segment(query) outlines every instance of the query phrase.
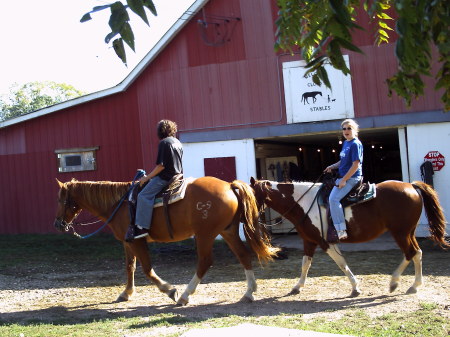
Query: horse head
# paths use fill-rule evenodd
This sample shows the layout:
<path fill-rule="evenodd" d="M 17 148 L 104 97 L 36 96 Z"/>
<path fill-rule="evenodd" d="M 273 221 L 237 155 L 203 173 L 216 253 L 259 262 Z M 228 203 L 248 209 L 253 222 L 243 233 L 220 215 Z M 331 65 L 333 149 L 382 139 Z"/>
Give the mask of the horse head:
<path fill-rule="evenodd" d="M 270 201 L 270 197 L 271 183 L 267 180 L 255 180 L 252 176 L 250 180 L 250 185 L 252 188 L 254 192 L 258 207 L 259 210 L 262 210 L 267 201 Z"/>
<path fill-rule="evenodd" d="M 58 193 L 58 205 L 54 225 L 55 228 L 60 231 L 68 231 L 72 225 L 72 221 L 78 216 L 82 209 L 76 202 L 73 198 L 70 193 L 70 183 L 63 183 L 57 180 L 60 189 Z"/>

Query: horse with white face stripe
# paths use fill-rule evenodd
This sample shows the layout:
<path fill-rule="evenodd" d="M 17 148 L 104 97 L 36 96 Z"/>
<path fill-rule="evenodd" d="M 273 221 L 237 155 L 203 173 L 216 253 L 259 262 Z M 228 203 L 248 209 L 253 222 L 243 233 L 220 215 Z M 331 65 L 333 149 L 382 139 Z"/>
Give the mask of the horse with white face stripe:
<path fill-rule="evenodd" d="M 370 241 L 389 230 L 404 255 L 404 259 L 391 277 L 390 288 L 391 293 L 397 288 L 400 276 L 412 259 L 415 266 L 415 279 L 413 284 L 406 293 L 417 293 L 417 287 L 422 284 L 422 253 L 415 237 L 415 232 L 423 207 L 424 207 L 429 223 L 431 238 L 444 249 L 450 247 L 449 243 L 445 239 L 445 233 L 446 221 L 436 193 L 430 186 L 422 182 L 405 183 L 398 181 L 386 181 L 376 185 L 376 193 L 377 197 L 369 201 L 345 208 L 348 238 L 340 242 L 347 243 L 356 243 Z M 266 205 L 279 213 L 288 220 L 293 223 L 298 234 L 304 240 L 304 254 L 300 278 L 289 294 L 298 294 L 305 283 L 315 250 L 319 246 L 332 258 L 349 279 L 352 287 L 351 297 L 357 296 L 361 293 L 357 280 L 348 266 L 337 245 L 326 241 L 328 226 L 325 208 L 317 205 L 316 196 L 322 184 L 307 182 L 281 183 L 265 180 L 257 181 L 251 177 L 251 185 L 254 191 L 258 204 L 261 209 Z M 406 208 L 409 212 L 403 212 Z"/>

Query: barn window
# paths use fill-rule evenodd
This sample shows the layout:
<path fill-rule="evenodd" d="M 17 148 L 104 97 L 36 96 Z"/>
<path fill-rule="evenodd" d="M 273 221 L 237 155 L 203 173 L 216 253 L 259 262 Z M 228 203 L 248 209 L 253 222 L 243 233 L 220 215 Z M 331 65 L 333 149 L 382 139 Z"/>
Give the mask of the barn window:
<path fill-rule="evenodd" d="M 57 157 L 57 164 L 59 172 L 68 172 L 83 171 L 96 170 L 96 152 L 99 147 L 93 147 L 89 148 L 83 148 L 61 149 L 55 150 Z"/>

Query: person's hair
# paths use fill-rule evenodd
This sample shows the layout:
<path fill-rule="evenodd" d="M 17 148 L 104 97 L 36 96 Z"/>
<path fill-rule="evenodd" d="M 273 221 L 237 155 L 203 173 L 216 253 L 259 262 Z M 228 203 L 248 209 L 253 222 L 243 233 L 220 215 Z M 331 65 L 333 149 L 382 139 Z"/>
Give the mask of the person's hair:
<path fill-rule="evenodd" d="M 168 120 L 161 120 L 157 125 L 157 131 L 159 139 L 163 139 L 169 137 L 173 137 L 176 135 L 177 129 L 177 125 L 175 122 Z"/>
<path fill-rule="evenodd" d="M 359 129 L 359 125 L 352 119 L 346 119 L 341 123 L 341 127 L 342 127 L 347 124 L 351 126 L 355 133 L 355 135 L 358 135 Z"/>

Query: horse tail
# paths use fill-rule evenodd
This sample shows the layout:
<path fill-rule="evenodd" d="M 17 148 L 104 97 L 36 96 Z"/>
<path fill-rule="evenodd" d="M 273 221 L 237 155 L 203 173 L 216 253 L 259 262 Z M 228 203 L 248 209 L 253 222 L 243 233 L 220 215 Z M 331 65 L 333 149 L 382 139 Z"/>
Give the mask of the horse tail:
<path fill-rule="evenodd" d="M 257 203 L 253 191 L 249 185 L 239 180 L 236 180 L 231 183 L 231 187 L 238 200 L 242 211 L 241 218 L 241 222 L 243 222 L 244 233 L 247 241 L 257 256 L 259 261 L 266 263 L 272 260 L 276 256 L 280 249 L 273 246 L 270 241 L 270 237 L 265 227 L 258 221 L 259 217 Z"/>
<path fill-rule="evenodd" d="M 419 181 L 413 181 L 412 184 L 414 188 L 420 190 L 426 215 L 428 220 L 430 233 L 431 233 L 431 239 L 438 244 L 441 248 L 445 249 L 450 248 L 450 243 L 445 240 L 445 234 L 446 222 L 442 207 L 441 206 L 437 194 L 431 186 L 423 182 Z"/>

